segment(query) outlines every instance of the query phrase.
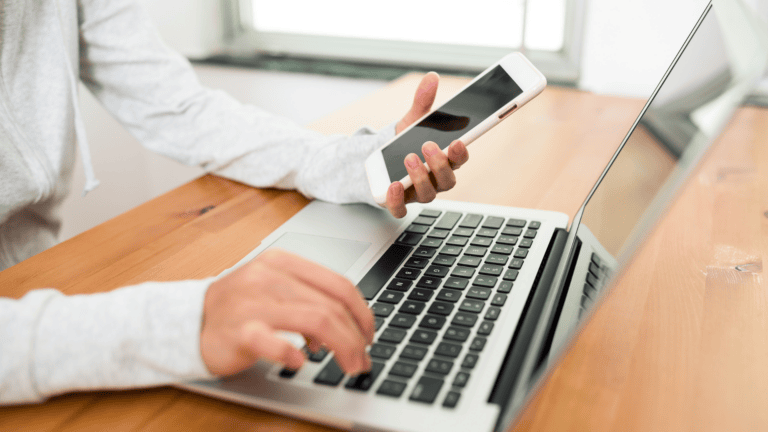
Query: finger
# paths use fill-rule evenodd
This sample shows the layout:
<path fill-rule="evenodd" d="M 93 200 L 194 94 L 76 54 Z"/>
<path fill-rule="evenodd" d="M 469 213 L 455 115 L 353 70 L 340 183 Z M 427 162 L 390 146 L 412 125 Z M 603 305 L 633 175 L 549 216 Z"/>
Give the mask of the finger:
<path fill-rule="evenodd" d="M 396 218 L 403 218 L 407 213 L 405 205 L 405 191 L 403 185 L 398 181 L 391 184 L 388 190 L 386 205 L 392 215 Z"/>
<path fill-rule="evenodd" d="M 375 333 L 375 322 L 372 314 L 358 289 L 348 280 L 342 276 L 318 264 L 284 251 L 272 250 L 259 255 L 263 262 L 267 262 L 275 268 L 295 278 L 333 298 L 341 302 L 351 313 L 358 325 L 360 330 L 371 343 Z"/>
<path fill-rule="evenodd" d="M 353 329 L 341 322 L 335 314 L 326 309 L 310 305 L 302 304 L 300 305 L 285 305 L 274 307 L 264 311 L 265 321 L 270 323 L 273 327 L 283 330 L 298 332 L 326 345 L 334 354 L 340 367 L 348 373 L 356 373 L 367 369 L 367 355 L 365 351 L 366 343 Z"/>
<path fill-rule="evenodd" d="M 419 158 L 419 157 L 414 154 L 408 154 L 405 159 L 405 167 L 412 181 L 416 196 L 416 200 L 421 203 L 431 202 L 436 196 L 436 192 L 426 168 Z"/>
<path fill-rule="evenodd" d="M 436 95 L 439 82 L 439 77 L 437 73 L 433 72 L 428 72 L 422 79 L 416 91 L 411 108 L 408 112 L 398 123 L 396 129 L 396 133 L 399 133 L 406 128 L 429 112 L 434 102 Z"/>
<path fill-rule="evenodd" d="M 272 328 L 260 321 L 251 321 L 244 325 L 241 332 L 241 344 L 248 349 L 255 359 L 265 359 L 274 362 L 283 364 L 286 368 L 295 370 L 300 368 L 304 362 L 304 356 L 295 346 L 286 340 L 277 336 Z"/>
<path fill-rule="evenodd" d="M 447 191 L 456 185 L 456 178 L 447 155 L 440 150 L 436 143 L 432 142 L 427 142 L 422 147 L 422 151 L 435 181 L 435 188 L 437 192 Z"/>
<path fill-rule="evenodd" d="M 459 168 L 468 161 L 469 157 L 468 151 L 465 145 L 460 140 L 456 140 L 448 147 L 448 151 L 447 155 L 450 162 L 451 167 L 455 170 Z"/>

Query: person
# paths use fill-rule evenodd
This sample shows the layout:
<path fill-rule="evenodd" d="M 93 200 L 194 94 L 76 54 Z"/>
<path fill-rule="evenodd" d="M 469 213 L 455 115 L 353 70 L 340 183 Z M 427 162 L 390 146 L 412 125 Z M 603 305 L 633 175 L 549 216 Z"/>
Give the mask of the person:
<path fill-rule="evenodd" d="M 134 0 L 4 0 L 0 5 L 0 271 L 55 244 L 59 223 L 57 208 L 68 192 L 76 147 L 81 151 L 86 177 L 86 192 L 97 186 L 77 101 L 78 78 L 146 148 L 188 164 L 202 166 L 209 172 L 253 186 L 296 189 L 308 197 L 339 203 L 373 202 L 362 164 L 367 155 L 430 110 L 438 83 L 437 74 L 427 74 L 418 87 L 411 110 L 400 121 L 377 133 L 366 128 L 351 136 L 324 136 L 200 86 L 189 63 L 164 45 Z M 311 350 L 327 345 L 347 373 L 360 373 L 371 367 L 364 348 L 373 341 L 374 319 L 353 283 L 321 266 L 285 252 L 269 251 L 223 277 L 162 283 L 150 282 L 98 294 L 66 296 L 53 288 L 33 290 L 19 299 L 0 298 L 0 404 L 35 402 L 57 394 L 77 390 L 125 388 L 156 385 L 236 373 L 264 358 L 297 369 L 305 360 L 300 350 L 280 336 L 280 331 L 299 332 L 307 338 Z M 434 143 L 425 143 L 422 151 L 431 174 L 415 154 L 403 161 L 415 186 L 407 190 L 397 181 L 388 190 L 387 207 L 394 217 L 404 217 L 408 201 L 427 202 L 456 183 L 453 171 L 469 159 L 464 144 L 453 142 L 446 157 Z"/>

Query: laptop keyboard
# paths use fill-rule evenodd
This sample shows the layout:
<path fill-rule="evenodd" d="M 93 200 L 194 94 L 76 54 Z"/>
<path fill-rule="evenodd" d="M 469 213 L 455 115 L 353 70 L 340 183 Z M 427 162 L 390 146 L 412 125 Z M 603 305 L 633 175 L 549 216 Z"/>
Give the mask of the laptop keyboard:
<path fill-rule="evenodd" d="M 375 394 L 385 397 L 402 397 L 410 382 L 416 382 L 407 398 L 414 402 L 434 404 L 443 386 L 449 385 L 450 389 L 441 402 L 443 407 L 454 408 L 471 376 L 517 277 L 540 226 L 539 222 L 425 209 L 388 249 L 358 285 L 375 316 L 377 336 L 369 351 L 372 361 L 372 370 L 368 373 L 345 378 L 345 374 L 331 356 L 314 379 L 315 384 L 329 386 L 343 385 L 347 389 L 365 392 L 375 388 Z M 326 349 L 314 353 L 306 352 L 310 362 L 323 362 L 328 355 Z M 284 369 L 278 374 L 285 379 L 291 379 L 296 372 Z"/>
<path fill-rule="evenodd" d="M 596 253 L 592 253 L 586 278 L 584 288 L 581 300 L 581 306 L 579 312 L 580 317 L 589 309 L 597 299 L 600 292 L 605 282 L 610 276 L 610 271 L 606 265 L 603 265 L 601 259 Z"/>

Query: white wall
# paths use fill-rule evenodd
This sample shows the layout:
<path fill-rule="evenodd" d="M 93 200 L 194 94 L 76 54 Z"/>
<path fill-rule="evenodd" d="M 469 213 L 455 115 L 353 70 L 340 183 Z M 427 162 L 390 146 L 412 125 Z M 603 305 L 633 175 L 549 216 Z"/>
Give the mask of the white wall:
<path fill-rule="evenodd" d="M 650 94 L 706 5 L 708 0 L 588 0 L 581 88 L 603 93 L 643 97 Z M 80 194 L 84 180 L 78 165 L 72 194 L 64 206 L 64 223 L 62 238 L 66 239 L 144 202 L 201 174 L 198 169 L 184 167 L 146 151 L 100 108 L 90 95 L 83 91 L 81 98 L 87 131 L 91 140 L 95 169 L 103 185 L 83 199 Z M 265 71 L 211 67 L 196 67 L 203 83 L 212 87 L 224 89 L 245 102 L 253 103 L 303 124 L 325 115 L 383 86 L 384 82 Z M 141 0 L 158 26 L 161 33 L 171 46 L 192 57 L 199 57 L 218 48 L 214 34 L 222 30 L 216 11 L 221 0 L 169 0 L 157 1 Z M 768 0 L 748 0 L 759 4 L 768 15 Z M 299 106 L 291 102 L 298 98 L 305 102 Z"/>

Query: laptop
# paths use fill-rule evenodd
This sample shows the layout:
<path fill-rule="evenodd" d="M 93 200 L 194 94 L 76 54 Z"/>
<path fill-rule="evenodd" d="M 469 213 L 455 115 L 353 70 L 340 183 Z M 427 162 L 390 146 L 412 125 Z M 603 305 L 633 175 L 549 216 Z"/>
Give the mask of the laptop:
<path fill-rule="evenodd" d="M 370 431 L 499 431 L 508 429 L 519 411 L 575 332 L 643 241 L 705 152 L 765 70 L 768 54 L 768 36 L 764 25 L 740 0 L 711 1 L 574 218 L 557 212 L 438 200 L 425 205 L 412 204 L 405 219 L 394 219 L 386 211 L 365 205 L 336 205 L 314 201 L 268 236 L 241 264 L 276 246 L 325 265 L 356 283 L 376 317 L 377 333 L 371 349 L 373 372 L 359 376 L 345 376 L 328 351 L 307 352 L 308 360 L 298 372 L 264 361 L 239 374 L 216 380 L 185 383 L 180 387 L 215 397 L 346 429 Z M 284 334 L 298 346 L 304 343 L 300 336 Z"/>

